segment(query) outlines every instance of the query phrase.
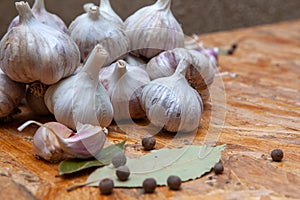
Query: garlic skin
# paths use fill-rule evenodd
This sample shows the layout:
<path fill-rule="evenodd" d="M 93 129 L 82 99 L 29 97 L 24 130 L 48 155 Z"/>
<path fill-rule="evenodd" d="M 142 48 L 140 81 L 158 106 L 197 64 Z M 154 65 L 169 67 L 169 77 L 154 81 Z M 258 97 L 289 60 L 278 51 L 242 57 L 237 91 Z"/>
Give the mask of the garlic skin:
<path fill-rule="evenodd" d="M 16 2 L 16 7 L 19 12 L 20 20 L 20 24 L 7 32 L 0 42 L 0 49 L 1 53 L 0 58 L 0 68 L 13 80 L 18 82 L 29 83 L 36 81 L 39 81 L 48 85 L 54 84 L 63 78 L 71 75 L 76 69 L 80 62 L 80 52 L 75 42 L 66 34 L 41 23 L 34 17 L 28 3 L 22 2 Z"/>
<path fill-rule="evenodd" d="M 35 0 L 35 1 L 32 8 L 33 15 L 42 23 L 58 30 L 68 33 L 68 29 L 63 20 L 58 16 L 49 12 L 46 10 L 44 0 Z M 19 16 L 16 16 L 12 21 L 9 26 L 8 31 L 19 24 Z"/>
<path fill-rule="evenodd" d="M 56 84 L 49 87 L 46 92 L 44 98 L 45 103 L 50 112 L 53 113 L 57 121 L 75 130 L 77 123 L 89 124 L 97 126 L 106 127 L 110 124 L 113 118 L 113 108 L 106 90 L 98 80 L 99 71 L 104 62 L 107 57 L 107 53 L 99 43 L 91 53 L 83 67 L 78 73 L 63 80 Z"/>
<path fill-rule="evenodd" d="M 99 80 L 107 90 L 111 100 L 113 106 L 114 112 L 114 118 L 117 122 L 119 120 L 134 119 L 140 119 L 146 117 L 146 115 L 140 103 L 140 99 L 141 93 L 143 87 L 151 81 L 146 71 L 142 68 L 130 65 L 123 60 L 119 60 L 108 67 L 103 68 L 104 72 L 103 71 L 99 73 Z"/>
<path fill-rule="evenodd" d="M 129 65 L 131 65 L 139 67 L 145 70 L 146 68 L 146 66 L 147 62 L 141 58 L 133 55 L 132 54 L 128 54 L 128 55 L 125 60 Z"/>
<path fill-rule="evenodd" d="M 70 35 L 79 47 L 81 54 L 81 60 L 85 61 L 89 54 L 93 49 L 96 44 L 101 44 L 105 49 L 108 53 L 108 57 L 104 64 L 105 67 L 110 64 L 114 61 L 122 57 L 127 54 L 130 45 L 129 40 L 127 36 L 123 27 L 117 24 L 112 22 L 102 15 L 102 11 L 100 10 L 98 6 L 93 6 L 89 8 L 88 12 L 83 14 L 79 16 L 71 23 L 69 27 Z"/>
<path fill-rule="evenodd" d="M 170 9 L 171 4 L 171 0 L 158 0 L 155 4 L 142 8 L 137 11 L 126 19 L 125 22 L 126 32 L 130 40 L 131 48 L 136 54 L 141 55 L 147 58 L 151 58 L 155 56 L 161 52 L 165 50 L 170 50 L 175 48 L 184 46 L 184 34 L 182 28 L 173 15 Z"/>
<path fill-rule="evenodd" d="M 19 83 L 13 81 L 6 75 L 1 71 L 0 72 L 0 118 L 6 117 L 12 113 L 14 109 L 18 106 L 25 94 L 25 90 L 26 88 L 25 84 Z"/>
<path fill-rule="evenodd" d="M 187 68 L 185 76 L 188 81 L 192 87 L 198 91 L 203 98 L 206 95 L 207 89 L 213 82 L 216 71 L 215 63 L 205 52 L 193 50 L 189 50 L 182 48 L 175 48 L 175 49 L 163 52 L 157 56 L 153 58 L 147 63 L 146 70 L 152 80 L 163 77 L 171 76 L 175 71 L 179 63 L 183 58 L 187 60 L 191 65 Z"/>
<path fill-rule="evenodd" d="M 66 159 L 77 158 L 89 158 L 97 155 L 102 149 L 104 145 L 106 138 L 107 130 L 102 128 L 98 126 L 94 126 L 87 124 L 78 124 L 77 133 L 75 133 L 70 129 L 64 125 L 57 122 L 49 122 L 45 124 L 30 120 L 26 122 L 17 129 L 21 131 L 29 125 L 32 124 L 36 124 L 40 126 L 35 133 L 33 139 L 33 149 L 35 154 L 41 158 L 52 163 L 55 163 Z"/>
<path fill-rule="evenodd" d="M 180 62 L 174 74 L 168 77 L 160 78 L 154 80 L 144 87 L 142 91 L 142 95 L 141 100 L 147 115 L 148 119 L 156 126 L 161 127 L 170 132 L 191 132 L 197 130 L 200 120 L 201 115 L 203 108 L 203 104 L 200 96 L 197 91 L 190 87 L 184 75 L 185 71 L 189 64 L 186 60 L 182 59 Z"/>

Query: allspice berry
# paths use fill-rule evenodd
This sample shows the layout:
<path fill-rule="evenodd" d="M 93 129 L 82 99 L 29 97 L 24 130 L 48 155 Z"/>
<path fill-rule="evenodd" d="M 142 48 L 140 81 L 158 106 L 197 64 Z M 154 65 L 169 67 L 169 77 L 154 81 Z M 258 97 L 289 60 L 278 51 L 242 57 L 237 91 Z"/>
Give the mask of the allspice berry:
<path fill-rule="evenodd" d="M 272 150 L 271 154 L 272 160 L 276 162 L 280 162 L 282 160 L 283 156 L 283 151 L 280 149 L 276 149 Z"/>
<path fill-rule="evenodd" d="M 101 180 L 99 184 L 99 189 L 101 194 L 111 194 L 113 190 L 114 186 L 114 183 L 112 179 L 106 178 L 102 180 Z"/>
<path fill-rule="evenodd" d="M 143 188 L 145 193 L 153 193 L 155 191 L 157 184 L 155 179 L 153 178 L 146 178 L 143 182 Z"/>
<path fill-rule="evenodd" d="M 143 146 L 145 150 L 152 150 L 154 147 L 156 143 L 156 139 L 154 137 L 150 136 L 147 136 L 143 138 L 142 141 L 142 146 Z"/>
<path fill-rule="evenodd" d="M 114 167 L 117 168 L 126 164 L 127 160 L 126 156 L 125 156 L 124 152 L 120 152 L 116 154 L 113 156 L 113 157 L 111 161 Z"/>
<path fill-rule="evenodd" d="M 169 176 L 167 180 L 167 184 L 169 188 L 169 189 L 174 190 L 179 190 L 181 185 L 181 181 L 182 182 L 180 178 L 180 177 L 174 175 L 170 175 L 172 176 Z"/>
<path fill-rule="evenodd" d="M 124 181 L 126 181 L 130 175 L 130 171 L 128 167 L 126 166 L 121 166 L 117 168 L 116 171 L 116 176 L 117 176 L 119 180 Z"/>
<path fill-rule="evenodd" d="M 222 162 L 217 162 L 219 163 L 216 163 L 213 169 L 216 175 L 217 174 L 218 176 L 218 174 L 222 174 L 224 170 L 224 166 L 223 166 Z"/>

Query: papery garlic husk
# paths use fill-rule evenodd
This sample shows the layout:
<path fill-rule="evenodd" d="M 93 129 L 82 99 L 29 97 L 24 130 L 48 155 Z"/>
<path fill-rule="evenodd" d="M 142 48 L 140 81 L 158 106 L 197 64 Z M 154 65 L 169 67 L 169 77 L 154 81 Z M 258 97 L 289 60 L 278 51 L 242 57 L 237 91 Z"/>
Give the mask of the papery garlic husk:
<path fill-rule="evenodd" d="M 102 16 L 106 18 L 108 20 L 112 21 L 112 22 L 117 24 L 121 27 L 124 27 L 124 23 L 122 19 L 119 16 L 112 8 L 109 0 L 100 0 L 99 5 L 100 12 Z M 89 9 L 93 6 L 95 6 L 95 4 L 93 3 L 85 3 L 83 7 L 86 12 L 89 12 Z"/>
<path fill-rule="evenodd" d="M 107 127 L 111 122 L 113 118 L 113 108 L 106 90 L 99 82 L 98 76 L 100 68 L 103 64 L 107 56 L 107 53 L 101 45 L 96 45 L 93 51 L 80 71 L 76 74 L 63 80 L 56 84 L 51 86 L 48 88 L 44 97 L 45 103 L 50 112 L 53 113 L 57 121 L 75 130 L 77 122 L 84 124 L 98 125 L 102 127 Z"/>
<path fill-rule="evenodd" d="M 26 94 L 25 96 L 28 107 L 36 114 L 39 115 L 47 115 L 51 114 L 47 107 L 46 106 L 44 100 L 44 96 L 48 86 L 42 83 L 38 82 L 34 82 L 34 83 L 29 84 L 26 90 Z"/>
<path fill-rule="evenodd" d="M 40 126 L 35 133 L 33 140 L 33 148 L 35 155 L 36 155 L 43 159 L 53 163 L 61 161 L 66 159 L 77 158 L 89 158 L 97 155 L 102 149 L 106 139 L 107 130 L 102 128 L 98 126 L 94 126 L 87 124 L 78 124 L 77 133 L 75 133 L 70 129 L 64 125 L 60 123 L 56 122 L 50 122 L 43 124 L 32 120 L 25 123 L 17 129 L 21 131 L 26 127 L 31 124 L 36 124 Z"/>
<path fill-rule="evenodd" d="M 33 15 L 34 15 L 36 19 L 37 19 L 42 23 L 58 30 L 68 33 L 68 31 L 67 27 L 62 19 L 58 16 L 47 11 L 45 7 L 44 0 L 35 0 L 34 4 L 32 8 Z M 8 30 L 9 30 L 19 24 L 19 16 L 16 16 L 12 21 L 9 26 Z"/>
<path fill-rule="evenodd" d="M 183 59 L 179 64 L 174 74 L 168 77 L 160 78 L 154 80 L 144 87 L 142 91 L 142 95 L 141 99 L 148 118 L 153 124 L 159 127 L 162 127 L 166 130 L 172 132 L 191 132 L 197 130 L 198 126 L 199 126 L 201 114 L 203 109 L 203 106 L 201 98 L 197 91 L 192 88 L 187 81 L 184 74 L 187 67 L 190 64 Z"/>
<path fill-rule="evenodd" d="M 76 69 L 80 62 L 80 52 L 75 42 L 66 34 L 41 23 L 33 15 L 28 4 L 24 2 L 16 2 L 16 7 L 19 12 L 20 20 L 20 24 L 7 32 L 0 42 L 0 52 L 1 50 L 0 65 L 1 69 L 13 80 L 20 82 L 27 83 L 38 81 L 48 85 L 56 83 L 63 78 L 71 75 Z"/>
<path fill-rule="evenodd" d="M 173 15 L 170 9 L 171 4 L 171 0 L 158 0 L 155 4 L 142 8 L 137 11 L 126 19 L 125 22 L 126 32 L 130 40 L 131 46 L 131 50 L 134 50 L 134 53 L 141 55 L 147 58 L 151 58 L 155 56 L 161 52 L 165 50 L 170 50 L 175 48 L 184 46 L 184 34 L 182 28 Z"/>
<path fill-rule="evenodd" d="M 171 50 L 160 53 L 159 55 L 153 58 L 147 63 L 146 70 L 152 80 L 163 77 L 171 76 L 175 71 L 179 63 L 183 58 L 187 60 L 190 64 L 190 65 L 187 69 L 185 74 L 186 78 L 192 87 L 198 91 L 201 95 L 202 99 L 207 99 L 208 88 L 213 82 L 216 71 L 215 63 L 210 58 L 205 52 L 193 50 L 189 50 L 182 48 L 178 48 Z"/>
<path fill-rule="evenodd" d="M 0 118 L 2 118 L 6 117 L 12 113 L 18 106 L 25 94 L 26 85 L 24 84 L 13 81 L 6 75 L 2 72 L 0 70 Z"/>
<path fill-rule="evenodd" d="M 104 64 L 105 67 L 110 64 L 114 61 L 126 55 L 129 49 L 129 40 L 125 32 L 124 28 L 115 23 L 113 23 L 109 20 L 102 16 L 102 14 L 98 6 L 92 6 L 87 13 L 85 13 L 79 16 L 70 24 L 69 29 L 71 36 L 78 46 L 80 50 L 81 54 L 81 60 L 85 61 L 89 54 L 93 49 L 96 44 L 101 44 L 105 49 L 108 53 L 108 57 Z"/>
<path fill-rule="evenodd" d="M 106 68 L 102 68 L 108 70 L 104 73 L 99 72 L 99 80 L 104 86 L 107 90 L 111 100 L 113 106 L 114 112 L 114 118 L 117 122 L 119 120 L 134 119 L 140 119 L 146 117 L 146 115 L 140 103 L 141 92 L 143 87 L 151 81 L 146 71 L 142 68 L 130 65 L 123 60 L 118 60 L 117 62 Z"/>

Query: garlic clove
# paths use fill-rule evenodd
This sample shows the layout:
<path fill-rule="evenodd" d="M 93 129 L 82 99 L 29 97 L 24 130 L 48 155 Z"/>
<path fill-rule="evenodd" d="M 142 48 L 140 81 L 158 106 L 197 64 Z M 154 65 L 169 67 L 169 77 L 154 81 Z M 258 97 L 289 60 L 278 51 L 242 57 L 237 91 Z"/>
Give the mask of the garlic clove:
<path fill-rule="evenodd" d="M 142 8 L 137 11 L 126 19 L 125 22 L 126 32 L 130 40 L 131 49 L 135 53 L 143 56 L 147 58 L 151 58 L 155 56 L 164 50 L 168 50 L 184 46 L 184 36 L 182 28 L 173 15 L 170 8 L 171 4 L 171 0 L 157 0 L 155 4 Z"/>

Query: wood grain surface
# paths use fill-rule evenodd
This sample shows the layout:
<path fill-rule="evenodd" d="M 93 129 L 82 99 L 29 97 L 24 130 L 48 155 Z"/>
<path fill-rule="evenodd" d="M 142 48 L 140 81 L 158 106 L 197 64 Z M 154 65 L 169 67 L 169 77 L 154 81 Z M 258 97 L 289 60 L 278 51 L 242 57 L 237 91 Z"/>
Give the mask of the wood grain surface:
<path fill-rule="evenodd" d="M 198 36 L 203 41 L 205 46 L 216 46 L 227 50 L 234 42 L 239 46 L 233 55 L 220 55 L 219 60 L 219 72 L 217 79 L 222 80 L 225 88 L 226 102 L 222 102 L 222 84 L 213 86 L 217 98 L 220 94 L 220 99 L 216 98 L 206 103 L 200 127 L 196 135 L 182 135 L 175 138 L 172 134 L 161 132 L 155 136 L 158 142 L 157 149 L 166 146 L 182 146 L 189 142 L 198 145 L 216 140 L 216 144 L 228 144 L 222 154 L 222 159 L 225 169 L 223 174 L 217 176 L 211 172 L 199 179 L 183 183 L 181 191 L 171 191 L 166 187 L 159 187 L 154 194 L 143 194 L 142 189 L 128 189 L 116 188 L 111 196 L 100 195 L 97 188 L 83 187 L 67 193 L 66 188 L 78 183 L 84 182 L 92 170 L 66 177 L 58 177 L 57 164 L 51 164 L 34 158 L 32 148 L 32 137 L 37 127 L 31 126 L 21 133 L 17 131 L 17 127 L 27 120 L 34 119 L 43 122 L 50 121 L 54 118 L 36 116 L 27 109 L 25 105 L 21 105 L 22 113 L 12 122 L 2 123 L 0 130 L 0 199 L 15 199 L 18 195 L 25 199 L 158 199 L 258 199 L 262 200 L 277 199 L 300 199 L 300 20 L 294 21 Z M 110 129 L 108 140 L 112 143 L 127 139 L 126 152 L 128 156 L 144 154 L 140 144 L 140 139 L 148 131 L 128 127 L 131 133 L 126 133 L 113 124 Z M 271 149 L 280 148 L 284 151 L 284 158 L 282 162 L 272 162 L 270 156 Z M 223 113 L 225 109 L 226 115 L 223 121 Z M 210 126 L 210 132 L 207 131 Z"/>

